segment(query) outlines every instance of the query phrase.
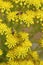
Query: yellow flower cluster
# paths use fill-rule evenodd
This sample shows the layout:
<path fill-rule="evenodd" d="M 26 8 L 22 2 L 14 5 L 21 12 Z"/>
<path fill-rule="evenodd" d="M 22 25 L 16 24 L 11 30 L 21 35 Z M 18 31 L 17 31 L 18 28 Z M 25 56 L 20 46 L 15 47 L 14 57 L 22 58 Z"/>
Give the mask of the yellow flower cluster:
<path fill-rule="evenodd" d="M 10 3 L 12 2 L 6 2 L 5 0 L 5 2 L 2 0 L 0 0 L 0 6 L 1 12 L 4 12 L 5 10 L 9 11 L 11 7 L 12 9 L 13 5 Z"/>
<path fill-rule="evenodd" d="M 43 65 L 43 0 L 0 0 L 0 65 Z M 42 56 L 41 54 L 42 52 Z"/>
<path fill-rule="evenodd" d="M 43 0 L 33 0 L 35 1 L 31 0 L 13 0 L 13 3 L 14 1 L 17 5 L 19 3 L 22 7 L 23 3 L 25 7 L 26 4 L 29 4 L 29 6 L 32 5 L 36 7 L 38 10 L 40 6 L 41 8 L 41 4 L 43 4 Z"/>
<path fill-rule="evenodd" d="M 16 11 L 16 12 L 10 12 L 7 14 L 8 22 L 11 22 L 11 20 L 18 23 L 19 21 L 18 20 L 22 20 L 20 21 L 21 24 L 21 21 L 26 24 L 27 24 L 27 27 L 29 27 L 30 26 L 30 24 L 34 24 L 34 19 L 36 17 L 38 19 L 40 18 L 40 21 L 43 21 L 43 11 L 42 10 L 39 10 L 34 12 L 34 11 L 31 10 L 31 11 L 27 10 L 26 13 L 23 12 L 22 15 L 20 11 L 18 12 Z M 20 12 L 20 13 L 19 12 Z M 18 14 L 18 15 L 17 15 Z"/>

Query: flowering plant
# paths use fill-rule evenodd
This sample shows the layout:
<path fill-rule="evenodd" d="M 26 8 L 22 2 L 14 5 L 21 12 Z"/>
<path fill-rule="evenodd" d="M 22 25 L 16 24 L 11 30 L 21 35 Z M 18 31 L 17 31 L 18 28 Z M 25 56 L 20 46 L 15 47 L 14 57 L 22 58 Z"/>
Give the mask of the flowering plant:
<path fill-rule="evenodd" d="M 0 65 L 43 65 L 43 0 L 0 0 Z"/>

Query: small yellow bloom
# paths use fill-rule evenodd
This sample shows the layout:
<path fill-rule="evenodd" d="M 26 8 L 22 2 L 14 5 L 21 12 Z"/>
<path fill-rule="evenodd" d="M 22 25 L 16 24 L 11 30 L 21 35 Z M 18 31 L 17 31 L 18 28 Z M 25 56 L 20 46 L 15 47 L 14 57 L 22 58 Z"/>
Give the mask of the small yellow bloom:
<path fill-rule="evenodd" d="M 37 51 L 33 51 L 31 54 L 32 56 L 35 60 L 39 59 L 39 55 L 38 55 Z"/>
<path fill-rule="evenodd" d="M 17 20 L 17 15 L 16 17 L 17 12 L 9 12 L 7 15 L 8 20 L 10 21 L 12 21 L 10 20 L 15 21 L 16 18 Z"/>
<path fill-rule="evenodd" d="M 29 34 L 25 32 L 21 32 L 18 34 L 20 34 L 22 39 L 28 39 L 28 36 Z"/>
<path fill-rule="evenodd" d="M 39 42 L 41 46 L 42 48 L 43 46 L 43 40 L 42 38 Z"/>
<path fill-rule="evenodd" d="M 34 65 L 33 61 L 29 60 L 27 61 L 27 65 Z"/>
<path fill-rule="evenodd" d="M 7 34 L 9 35 L 6 35 L 6 41 L 5 45 L 8 45 L 8 49 L 9 48 L 15 47 L 17 42 L 18 42 L 18 39 L 11 34 Z"/>
<path fill-rule="evenodd" d="M 19 65 L 17 61 L 11 60 L 9 60 L 8 65 Z"/>
<path fill-rule="evenodd" d="M 0 55 L 4 54 L 3 53 L 1 49 L 0 50 Z"/>
<path fill-rule="evenodd" d="M 40 60 L 40 65 L 43 65 L 43 59 L 41 62 Z"/>

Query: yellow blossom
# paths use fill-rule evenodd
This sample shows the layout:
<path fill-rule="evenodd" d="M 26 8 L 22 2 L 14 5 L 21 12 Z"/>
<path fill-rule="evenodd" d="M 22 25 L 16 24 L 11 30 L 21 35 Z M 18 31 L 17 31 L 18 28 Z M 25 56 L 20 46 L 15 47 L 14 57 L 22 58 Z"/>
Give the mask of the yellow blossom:
<path fill-rule="evenodd" d="M 40 60 L 40 65 L 43 65 L 43 59 L 41 62 Z"/>
<path fill-rule="evenodd" d="M 14 6 L 10 3 L 12 2 L 5 2 L 2 0 L 0 0 L 0 8 L 4 10 L 8 10 Z"/>
<path fill-rule="evenodd" d="M 3 53 L 1 49 L 0 50 L 0 55 L 4 54 Z"/>
<path fill-rule="evenodd" d="M 8 65 L 19 65 L 17 61 L 11 60 L 9 60 Z"/>
<path fill-rule="evenodd" d="M 43 37 L 39 42 L 41 46 L 42 48 L 43 46 Z"/>
<path fill-rule="evenodd" d="M 17 20 L 17 15 L 16 17 L 17 12 L 9 12 L 7 16 L 8 20 L 10 21 L 12 21 L 10 20 L 15 21 L 16 18 Z"/>
<path fill-rule="evenodd" d="M 29 60 L 27 61 L 27 65 L 34 65 L 33 61 Z"/>
<path fill-rule="evenodd" d="M 15 47 L 18 41 L 17 42 L 17 38 L 10 34 L 6 35 L 6 41 L 5 45 L 8 45 L 8 49 L 9 48 Z"/>
<path fill-rule="evenodd" d="M 39 55 L 38 55 L 37 51 L 33 51 L 31 54 L 34 59 L 37 60 L 39 59 Z"/>
<path fill-rule="evenodd" d="M 29 34 L 25 32 L 20 32 L 19 34 L 21 35 L 22 39 L 28 39 L 28 36 Z"/>

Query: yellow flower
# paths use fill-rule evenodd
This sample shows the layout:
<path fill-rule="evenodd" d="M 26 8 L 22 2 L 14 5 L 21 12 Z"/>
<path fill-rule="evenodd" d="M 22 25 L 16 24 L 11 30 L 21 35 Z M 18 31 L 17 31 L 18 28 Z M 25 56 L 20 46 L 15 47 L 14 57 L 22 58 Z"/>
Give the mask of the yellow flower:
<path fill-rule="evenodd" d="M 25 60 L 21 61 L 19 61 L 19 65 L 27 65 L 27 61 Z"/>
<path fill-rule="evenodd" d="M 41 61 L 39 56 L 40 54 L 38 56 L 38 52 L 36 50 L 32 50 L 31 48 L 32 46 L 32 42 L 29 40 L 32 39 L 28 37 L 30 36 L 31 38 L 31 35 L 35 34 L 32 32 L 34 32 L 33 29 L 34 28 L 35 30 L 34 26 L 36 25 L 32 25 L 36 23 L 37 23 L 39 28 L 39 24 L 41 26 L 40 29 L 42 30 L 38 30 L 42 32 L 43 30 L 43 22 L 42 24 L 43 20 L 43 10 L 40 8 L 43 8 L 42 3 L 43 5 L 43 0 L 0 0 L 0 39 L 1 37 L 0 41 L 2 42 L 2 45 L 0 45 L 0 60 L 0 62 L 2 58 L 2 57 L 5 58 L 2 56 L 6 56 L 5 57 L 6 59 L 4 60 L 8 60 L 7 59 L 9 60 L 5 62 L 3 59 L 2 62 L 1 62 L 0 63 L 0 65 L 43 65 L 43 60 Z M 39 42 L 39 44 L 42 48 L 43 46 L 43 39 L 42 37 Z M 12 34 L 12 29 L 11 31 L 12 27 L 13 25 L 15 28 L 14 27 L 15 31 L 14 29 L 14 34 Z M 2 35 L 5 35 L 5 39 L 1 39 L 3 38 Z M 35 6 L 36 10 L 37 11 L 33 11 Z M 27 31 L 26 31 L 28 27 L 29 31 L 29 32 Z M 4 50 L 4 53 L 5 51 L 4 55 L 3 55 L 3 51 Z M 31 24 L 32 26 L 32 31 L 31 28 Z M 40 61 L 40 64 L 37 63 Z M 19 26 L 21 29 L 21 30 L 19 29 Z M 24 29 L 26 28 L 26 30 L 22 30 Z M 18 32 L 18 28 L 19 30 L 21 31 L 19 31 Z M 3 49 L 2 51 L 1 48 L 2 50 L 2 48 L 3 46 Z M 38 20 L 35 19 L 36 17 L 37 19 Z M 40 48 L 39 52 L 41 50 Z M 3 17 L 6 16 L 5 18 Z M 26 27 L 25 25 L 26 23 Z M 23 28 L 22 26 L 23 24 Z M 30 35 L 28 34 L 30 33 Z M 43 35 L 41 36 L 43 37 Z M 7 48 L 8 46 L 8 50 Z M 37 28 L 37 25 L 36 26 Z"/>
<path fill-rule="evenodd" d="M 10 21 L 12 21 L 10 20 L 15 21 L 16 18 L 17 20 L 17 15 L 16 17 L 17 12 L 9 12 L 7 16 L 8 20 Z"/>
<path fill-rule="evenodd" d="M 20 58 L 24 59 L 27 55 L 28 49 L 22 46 L 17 47 L 15 50 L 14 48 L 14 52 L 18 59 Z"/>
<path fill-rule="evenodd" d="M 37 60 L 39 59 L 39 55 L 38 55 L 37 51 L 33 51 L 31 54 L 34 59 Z"/>
<path fill-rule="evenodd" d="M 27 16 L 27 23 L 34 24 L 33 18 L 35 17 L 35 12 L 27 10 L 26 12 Z"/>
<path fill-rule="evenodd" d="M 8 2 L 1 0 L 0 1 L 0 8 L 3 10 L 11 10 L 9 9 L 13 7 L 14 6 L 10 3 L 12 2 Z"/>
<path fill-rule="evenodd" d="M 43 59 L 41 62 L 40 60 L 40 65 L 43 65 Z"/>
<path fill-rule="evenodd" d="M 22 39 L 28 39 L 28 36 L 29 34 L 25 32 L 19 32 L 19 34 L 20 34 Z"/>
<path fill-rule="evenodd" d="M 30 26 L 30 24 L 34 24 L 33 18 L 35 17 L 35 13 L 32 11 L 27 10 L 26 13 L 24 13 L 20 16 L 19 17 L 20 20 L 24 20 L 22 21 L 28 25 L 26 26 Z"/>
<path fill-rule="evenodd" d="M 29 60 L 27 61 L 27 65 L 34 65 L 33 61 Z"/>
<path fill-rule="evenodd" d="M 27 48 L 27 49 L 31 47 L 32 45 L 31 41 L 27 39 L 22 43 L 22 46 Z"/>
<path fill-rule="evenodd" d="M 16 3 L 16 4 L 20 2 L 20 0 L 11 0 Z"/>
<path fill-rule="evenodd" d="M 5 23 L 0 23 L 0 32 L 2 35 L 5 31 L 5 34 L 11 33 L 11 31 L 9 27 L 7 27 Z"/>
<path fill-rule="evenodd" d="M 43 20 L 43 14 L 42 16 L 43 12 L 43 11 L 39 10 L 38 11 L 37 10 L 35 14 L 37 18 L 39 18 Z"/>
<path fill-rule="evenodd" d="M 33 0 L 27 0 L 30 6 L 31 5 L 33 4 Z"/>
<path fill-rule="evenodd" d="M 12 59 L 14 59 L 14 54 L 15 54 L 13 50 L 9 50 L 6 56 L 7 57 L 11 60 Z"/>
<path fill-rule="evenodd" d="M 11 60 L 9 60 L 8 65 L 19 65 L 17 61 Z"/>
<path fill-rule="evenodd" d="M 43 0 L 39 0 L 41 1 L 42 4 L 43 2 Z"/>
<path fill-rule="evenodd" d="M 39 42 L 41 46 L 42 48 L 43 46 L 43 40 L 42 38 Z"/>
<path fill-rule="evenodd" d="M 35 5 L 37 9 L 41 6 L 41 4 L 40 0 L 34 0 L 33 3 L 34 7 Z"/>
<path fill-rule="evenodd" d="M 0 55 L 4 54 L 3 53 L 3 52 L 0 48 Z"/>
<path fill-rule="evenodd" d="M 9 35 L 6 35 L 6 41 L 5 45 L 8 45 L 8 49 L 9 48 L 15 47 L 18 41 L 18 39 L 11 34 L 7 34 Z"/>
<path fill-rule="evenodd" d="M 0 24 L 2 21 L 2 19 L 0 19 Z"/>

